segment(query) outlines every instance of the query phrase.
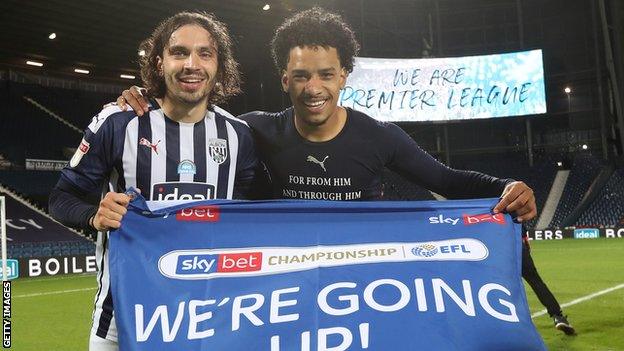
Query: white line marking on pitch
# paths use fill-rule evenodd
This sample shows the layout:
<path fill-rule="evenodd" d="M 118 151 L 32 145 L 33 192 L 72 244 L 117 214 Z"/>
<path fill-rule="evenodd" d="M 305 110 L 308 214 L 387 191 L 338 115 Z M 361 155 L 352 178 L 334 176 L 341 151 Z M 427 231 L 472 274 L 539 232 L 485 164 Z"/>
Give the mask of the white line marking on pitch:
<path fill-rule="evenodd" d="M 597 292 L 568 302 L 561 305 L 562 308 L 577 304 L 591 299 L 593 298 L 619 289 L 624 288 L 624 284 L 619 284 L 619 285 L 606 289 Z M 531 318 L 535 318 L 547 314 L 547 310 L 543 308 L 543 310 L 536 312 L 531 315 Z"/>
<path fill-rule="evenodd" d="M 39 293 L 26 294 L 13 296 L 13 298 L 32 297 L 48 295 L 61 294 L 75 292 L 93 290 L 97 289 L 97 287 L 92 287 L 90 288 L 74 289 L 70 290 L 54 291 Z"/>

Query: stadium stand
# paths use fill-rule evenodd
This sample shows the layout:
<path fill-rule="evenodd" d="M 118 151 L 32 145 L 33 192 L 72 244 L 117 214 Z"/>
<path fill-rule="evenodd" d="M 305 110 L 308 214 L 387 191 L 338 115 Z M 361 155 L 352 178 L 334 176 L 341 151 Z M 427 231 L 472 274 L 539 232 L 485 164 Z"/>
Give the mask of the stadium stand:
<path fill-rule="evenodd" d="M 580 202 L 588 190 L 592 182 L 598 174 L 603 165 L 601 161 L 589 154 L 580 154 L 575 157 L 568 179 L 557 208 L 549 227 L 559 227 L 564 219 L 569 215 Z"/>
<path fill-rule="evenodd" d="M 11 166 L 12 165 L 10 161 L 5 158 L 4 155 L 0 154 L 0 169 L 9 169 Z"/>
<path fill-rule="evenodd" d="M 624 216 L 624 168 L 620 168 L 614 172 L 604 188 L 601 191 L 596 199 L 588 209 L 583 212 L 575 224 L 577 227 L 600 226 L 610 226 L 617 225 Z"/>
<path fill-rule="evenodd" d="M 8 256 L 15 259 L 23 258 L 42 257 L 60 256 L 81 255 L 93 255 L 95 251 L 94 243 L 86 240 L 82 240 L 78 241 L 54 241 L 38 243 L 33 243 L 29 242 L 23 243 L 12 243 L 8 245 Z"/>
<path fill-rule="evenodd" d="M 68 121 L 82 130 L 88 125 L 92 117 L 100 111 L 103 105 L 116 100 L 117 95 L 99 93 L 70 89 L 50 88 L 33 85 L 29 85 L 24 87 L 25 94 L 31 98 Z"/>
<path fill-rule="evenodd" d="M 466 169 L 478 171 L 503 178 L 511 178 L 524 181 L 532 187 L 536 194 L 536 199 L 539 209 L 543 206 L 556 173 L 556 160 L 559 156 L 553 155 L 544 157 L 532 167 L 529 166 L 525 156 L 515 153 L 500 154 L 458 155 L 453 158 L 453 167 L 459 169 Z M 384 173 L 384 199 L 389 200 L 431 200 L 435 199 L 431 192 L 412 184 L 396 173 L 388 171 Z M 529 228 L 534 226 L 533 220 L 529 225 Z"/>
<path fill-rule="evenodd" d="M 37 207 L 21 196 L 6 187 L 0 186 L 0 195 L 6 198 L 7 233 L 8 241 L 8 257 L 16 258 L 45 257 L 75 255 L 93 255 L 95 251 L 95 244 L 79 232 L 66 228 L 54 220 L 41 209 Z"/>
<path fill-rule="evenodd" d="M 452 167 L 459 169 L 465 169 L 477 171 L 503 178 L 512 178 L 522 180 L 528 179 L 530 175 L 530 168 L 525 156 L 518 153 L 510 152 L 499 154 L 475 154 L 457 155 L 452 157 L 451 162 Z"/>
<path fill-rule="evenodd" d="M 12 83 L 5 93 L 8 102 L 5 116 L 0 123 L 0 151 L 15 164 L 23 165 L 25 158 L 55 159 L 59 160 L 63 159 L 62 148 L 70 146 L 75 147 L 80 142 L 81 134 L 67 127 L 24 99 L 27 94 L 28 86 L 16 83 Z"/>
<path fill-rule="evenodd" d="M 37 206 L 44 209 L 47 208 L 48 197 L 53 187 L 56 183 L 60 175 L 58 171 L 30 171 L 21 169 L 23 170 L 7 170 L 0 173 L 0 183 L 18 193 L 35 202 Z"/>

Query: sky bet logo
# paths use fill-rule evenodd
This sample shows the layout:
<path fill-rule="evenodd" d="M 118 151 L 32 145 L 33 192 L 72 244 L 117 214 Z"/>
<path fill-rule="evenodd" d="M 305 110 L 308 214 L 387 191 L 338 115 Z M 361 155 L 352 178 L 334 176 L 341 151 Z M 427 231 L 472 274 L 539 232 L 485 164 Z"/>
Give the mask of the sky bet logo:
<path fill-rule="evenodd" d="M 491 214 L 488 213 L 484 214 L 468 215 L 464 214 L 463 219 L 464 225 L 469 225 L 487 222 L 496 224 L 505 225 L 505 219 L 504 215 L 500 213 L 498 214 Z"/>
<path fill-rule="evenodd" d="M 205 200 L 214 198 L 215 189 L 214 185 L 210 184 L 187 182 L 168 182 L 164 183 L 158 183 L 153 185 L 153 189 L 151 195 L 151 200 L 156 201 L 181 200 Z"/>
<path fill-rule="evenodd" d="M 178 256 L 178 262 L 176 268 L 176 274 L 181 275 L 189 275 L 215 273 L 232 273 L 241 272 L 260 271 L 262 264 L 262 252 L 248 252 L 246 253 L 226 253 L 211 255 L 182 255 Z"/>
<path fill-rule="evenodd" d="M 506 223 L 504 215 L 499 213 L 494 215 L 486 213 L 487 214 L 481 214 L 471 215 L 463 214 L 463 225 L 471 225 L 481 223 L 493 223 L 503 225 Z M 445 216 L 441 214 L 435 217 L 429 217 L 428 219 L 430 224 L 447 224 L 455 226 L 459 223 L 460 219 L 458 218 L 445 217 Z"/>

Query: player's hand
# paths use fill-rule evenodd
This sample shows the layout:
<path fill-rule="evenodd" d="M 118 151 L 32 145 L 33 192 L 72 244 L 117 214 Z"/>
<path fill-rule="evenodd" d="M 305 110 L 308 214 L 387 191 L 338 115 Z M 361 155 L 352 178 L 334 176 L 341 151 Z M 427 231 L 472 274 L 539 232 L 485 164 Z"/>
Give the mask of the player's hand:
<path fill-rule="evenodd" d="M 494 207 L 493 212 L 498 213 L 503 212 L 515 214 L 517 222 L 524 222 L 533 219 L 537 214 L 537 210 L 535 196 L 533 190 L 523 182 L 517 181 L 507 185 L 498 204 Z"/>
<path fill-rule="evenodd" d="M 127 212 L 127 207 L 131 199 L 127 194 L 121 193 L 108 192 L 100 202 L 98 210 L 94 217 L 93 216 L 92 226 L 99 231 L 102 231 L 110 229 L 115 229 L 119 228 L 123 217 Z"/>
<path fill-rule="evenodd" d="M 145 89 L 137 86 L 133 86 L 128 89 L 123 91 L 121 96 L 118 97 L 116 101 L 118 106 L 121 110 L 126 111 L 127 109 L 127 105 L 131 106 L 138 116 L 143 116 L 144 113 L 149 111 L 148 101 L 144 95 Z"/>

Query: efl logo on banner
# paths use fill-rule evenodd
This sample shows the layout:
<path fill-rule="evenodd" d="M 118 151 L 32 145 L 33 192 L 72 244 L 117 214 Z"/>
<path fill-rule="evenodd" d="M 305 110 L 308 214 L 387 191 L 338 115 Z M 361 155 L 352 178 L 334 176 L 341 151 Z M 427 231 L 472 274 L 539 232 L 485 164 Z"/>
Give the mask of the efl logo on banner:
<path fill-rule="evenodd" d="M 179 221 L 194 221 L 211 222 L 215 222 L 219 221 L 220 214 L 218 206 L 198 206 L 196 207 L 186 208 L 178 211 L 176 214 L 176 219 Z"/>
<path fill-rule="evenodd" d="M 505 225 L 506 224 L 504 215 L 500 213 L 495 215 L 491 214 L 486 214 L 468 215 L 464 214 L 463 219 L 464 225 L 471 225 L 481 223 L 493 223 L 501 225 Z"/>

